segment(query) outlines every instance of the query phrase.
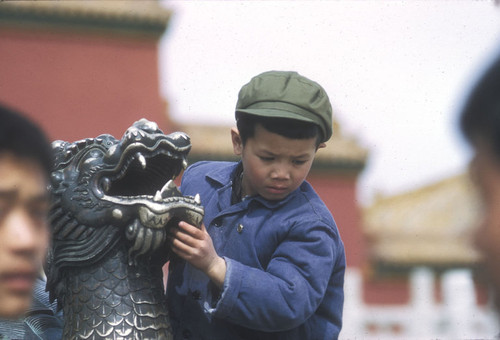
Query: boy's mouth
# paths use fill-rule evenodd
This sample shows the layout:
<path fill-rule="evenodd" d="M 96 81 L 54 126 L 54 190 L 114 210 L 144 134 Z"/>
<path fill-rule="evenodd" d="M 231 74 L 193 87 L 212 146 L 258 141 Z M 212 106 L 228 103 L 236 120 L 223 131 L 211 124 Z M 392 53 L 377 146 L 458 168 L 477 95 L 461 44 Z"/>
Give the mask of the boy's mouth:
<path fill-rule="evenodd" d="M 282 194 L 286 192 L 288 188 L 284 187 L 271 186 L 267 188 L 268 191 L 273 194 Z"/>

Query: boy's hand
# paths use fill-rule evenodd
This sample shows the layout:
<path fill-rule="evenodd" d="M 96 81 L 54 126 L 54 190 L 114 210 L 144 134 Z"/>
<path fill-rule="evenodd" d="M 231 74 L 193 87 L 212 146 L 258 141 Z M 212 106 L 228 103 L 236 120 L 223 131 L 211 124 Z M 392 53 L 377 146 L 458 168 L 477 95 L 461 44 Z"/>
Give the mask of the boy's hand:
<path fill-rule="evenodd" d="M 220 288 L 222 288 L 226 272 L 226 265 L 225 261 L 222 257 L 218 256 L 214 248 L 212 240 L 203 223 L 200 229 L 186 222 L 182 221 L 178 223 L 178 228 L 171 228 L 169 239 L 170 237 L 173 252 L 196 268 L 202 271 Z"/>

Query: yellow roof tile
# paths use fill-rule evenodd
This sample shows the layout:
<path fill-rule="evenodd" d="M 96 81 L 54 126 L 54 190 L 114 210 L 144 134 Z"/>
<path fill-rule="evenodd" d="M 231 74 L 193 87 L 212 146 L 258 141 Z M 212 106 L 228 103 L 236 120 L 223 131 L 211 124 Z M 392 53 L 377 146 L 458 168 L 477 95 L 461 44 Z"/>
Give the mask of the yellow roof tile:
<path fill-rule="evenodd" d="M 467 174 L 460 174 L 419 189 L 390 197 L 379 198 L 370 206 L 363 210 L 363 223 L 364 231 L 370 240 L 371 254 L 375 260 L 394 263 L 476 263 L 479 259 L 479 255 L 473 244 L 473 233 L 478 221 L 480 209 L 480 205 L 477 193 Z"/>

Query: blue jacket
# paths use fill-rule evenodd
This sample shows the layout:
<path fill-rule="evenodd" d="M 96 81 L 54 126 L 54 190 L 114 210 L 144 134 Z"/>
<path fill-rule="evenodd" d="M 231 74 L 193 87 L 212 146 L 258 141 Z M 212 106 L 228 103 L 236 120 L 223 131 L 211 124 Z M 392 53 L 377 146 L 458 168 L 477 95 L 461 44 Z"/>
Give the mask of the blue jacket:
<path fill-rule="evenodd" d="M 171 260 L 167 292 L 168 301 L 175 339 L 216 339 L 220 340 L 251 339 L 301 339 L 336 339 L 342 327 L 343 289 L 345 265 L 344 247 L 333 217 L 307 181 L 282 201 L 268 201 L 259 196 L 249 198 L 231 206 L 232 176 L 238 163 L 220 162 L 199 162 L 188 168 L 182 177 L 181 190 L 185 195 L 200 194 L 205 210 L 204 223 L 212 239 L 218 255 L 223 257 L 228 265 L 222 292 L 201 272 L 178 258 Z"/>

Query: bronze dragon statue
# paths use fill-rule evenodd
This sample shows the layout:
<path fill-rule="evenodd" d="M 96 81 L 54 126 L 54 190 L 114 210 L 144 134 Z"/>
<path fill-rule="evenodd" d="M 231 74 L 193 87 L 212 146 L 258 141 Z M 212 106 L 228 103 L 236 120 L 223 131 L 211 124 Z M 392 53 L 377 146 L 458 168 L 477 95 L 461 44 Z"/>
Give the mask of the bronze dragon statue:
<path fill-rule="evenodd" d="M 47 286 L 52 302 L 56 299 L 64 314 L 63 339 L 172 339 L 166 303 L 164 296 L 162 266 L 168 260 L 170 253 L 166 244 L 166 233 L 171 224 L 183 219 L 199 226 L 204 214 L 199 197 L 183 196 L 172 181 L 187 165 L 186 158 L 191 146 L 189 137 L 181 131 L 166 135 L 152 122 L 142 119 L 128 129 L 120 141 L 107 134 L 71 143 L 62 141 L 54 141 L 53 146 L 56 162 L 51 179 L 51 193 L 54 201 L 50 212 L 53 240 L 47 263 Z"/>

